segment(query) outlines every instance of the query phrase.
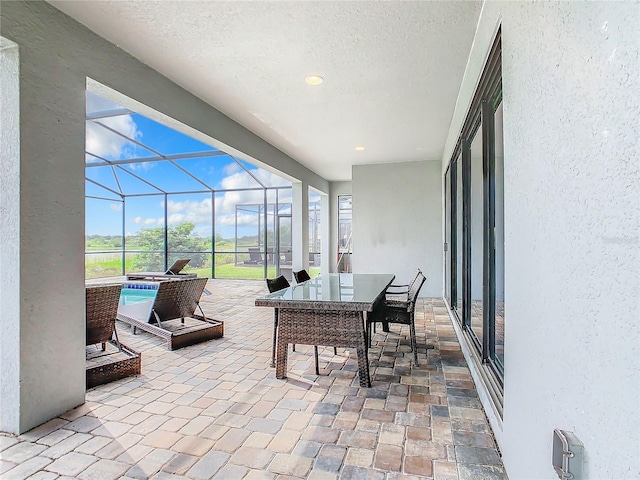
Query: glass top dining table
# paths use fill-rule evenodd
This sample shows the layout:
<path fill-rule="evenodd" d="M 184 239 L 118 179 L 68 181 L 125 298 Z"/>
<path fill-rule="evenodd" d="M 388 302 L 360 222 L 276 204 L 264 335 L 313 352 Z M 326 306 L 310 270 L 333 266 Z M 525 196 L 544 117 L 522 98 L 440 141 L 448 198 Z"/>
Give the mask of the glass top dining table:
<path fill-rule="evenodd" d="M 276 357 L 276 378 L 286 378 L 287 348 L 288 343 L 296 344 L 317 345 L 350 348 L 355 348 L 357 352 L 360 386 L 370 387 L 364 312 L 371 312 L 396 277 L 391 274 L 342 274 L 325 274 L 307 281 L 267 295 L 254 300 L 256 306 L 274 307 L 277 312 L 274 322 L 274 332 L 277 336 Z"/>
<path fill-rule="evenodd" d="M 391 274 L 367 274 L 333 273 L 319 276 L 307 281 L 267 295 L 256 299 L 255 306 L 268 306 L 280 308 L 297 308 L 301 309 L 334 308 L 341 310 L 362 311 L 371 311 L 374 304 L 384 293 L 395 277 Z"/>

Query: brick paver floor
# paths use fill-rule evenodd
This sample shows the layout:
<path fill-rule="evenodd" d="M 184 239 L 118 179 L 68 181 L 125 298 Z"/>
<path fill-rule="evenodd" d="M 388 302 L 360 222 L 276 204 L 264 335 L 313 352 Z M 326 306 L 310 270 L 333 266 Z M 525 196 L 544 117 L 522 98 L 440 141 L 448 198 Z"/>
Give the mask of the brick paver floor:
<path fill-rule="evenodd" d="M 273 309 L 254 306 L 254 299 L 266 293 L 264 281 L 210 280 L 207 288 L 213 293 L 201 299 L 206 315 L 225 321 L 223 338 L 169 352 L 163 341 L 144 332 L 132 336 L 127 325 L 117 324 L 121 342 L 142 352 L 142 374 L 88 390 L 86 403 L 18 437 L 0 434 L 0 474 L 3 479 L 46 479 L 67 478 L 106 480 L 119 478 L 152 479 L 362 479 L 383 480 L 408 479 L 506 479 L 494 441 L 444 305 L 441 299 L 421 299 L 416 315 L 420 367 L 413 366 L 407 327 L 393 324 L 389 335 L 378 330 L 369 354 L 373 387 L 358 387 L 356 352 L 320 347 L 321 376 L 315 376 L 312 347 L 300 345 L 289 356 L 287 380 L 277 380 L 270 364 Z"/>

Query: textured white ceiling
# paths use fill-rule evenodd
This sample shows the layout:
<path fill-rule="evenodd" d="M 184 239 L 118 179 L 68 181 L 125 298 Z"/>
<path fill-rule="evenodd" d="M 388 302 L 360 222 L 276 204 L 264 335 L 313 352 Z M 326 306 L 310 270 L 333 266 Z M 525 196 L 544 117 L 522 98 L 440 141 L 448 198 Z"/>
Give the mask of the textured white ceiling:
<path fill-rule="evenodd" d="M 481 1 L 394 1 L 390 2 L 268 1 L 51 1 L 50 3 L 202 99 L 328 180 L 351 180 L 351 165 L 403 161 L 440 160 L 481 8 Z M 304 77 L 310 74 L 321 74 L 326 80 L 319 88 L 305 85 Z M 354 150 L 357 144 L 367 148 L 360 152 Z"/>

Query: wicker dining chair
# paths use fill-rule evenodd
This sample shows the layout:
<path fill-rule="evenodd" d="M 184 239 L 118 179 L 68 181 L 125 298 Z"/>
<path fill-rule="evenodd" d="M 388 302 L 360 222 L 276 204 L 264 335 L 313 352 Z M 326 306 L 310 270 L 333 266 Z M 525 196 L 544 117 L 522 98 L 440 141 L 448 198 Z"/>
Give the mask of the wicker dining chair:
<path fill-rule="evenodd" d="M 310 275 L 308 273 L 305 269 L 303 269 L 299 271 L 294 271 L 293 274 L 295 280 L 297 284 L 307 281 L 311 279 Z"/>
<path fill-rule="evenodd" d="M 267 278 L 266 282 L 269 293 L 271 293 L 288 288 L 290 284 L 286 278 L 282 274 L 281 276 L 271 279 Z M 278 323 L 278 309 L 274 308 L 274 322 L 272 348 L 272 360 L 271 367 L 275 367 L 275 356 L 276 342 Z M 318 347 L 314 346 L 315 369 L 316 375 L 319 375 L 318 351 Z M 292 346 L 293 351 L 295 351 L 295 343 Z M 295 282 L 298 282 L 297 278 Z"/>
<path fill-rule="evenodd" d="M 414 356 L 415 366 L 418 366 L 418 361 L 415 328 L 415 306 L 419 292 L 426 280 L 426 277 L 419 269 L 416 278 L 409 285 L 409 287 L 406 300 L 399 300 L 391 298 L 387 301 L 386 297 L 367 317 L 367 342 L 371 347 L 372 326 L 375 322 L 390 323 L 395 323 L 409 325 L 411 346 Z"/>
<path fill-rule="evenodd" d="M 418 268 L 412 280 L 407 284 L 391 284 L 387 289 L 385 296 L 385 298 L 387 305 L 394 305 L 402 307 L 407 301 L 409 292 L 422 273 L 420 269 Z M 381 320 L 383 332 L 389 332 L 388 322 Z M 375 333 L 375 323 L 373 326 L 373 330 Z"/>
<path fill-rule="evenodd" d="M 289 281 L 282 275 L 272 279 L 266 278 L 266 282 L 269 293 L 272 293 L 289 287 L 290 285 Z"/>

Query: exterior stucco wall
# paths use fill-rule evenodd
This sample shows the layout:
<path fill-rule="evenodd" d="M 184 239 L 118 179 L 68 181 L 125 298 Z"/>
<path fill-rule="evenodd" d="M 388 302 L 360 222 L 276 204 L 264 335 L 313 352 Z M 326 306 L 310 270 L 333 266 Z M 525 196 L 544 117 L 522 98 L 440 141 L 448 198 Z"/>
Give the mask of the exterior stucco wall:
<path fill-rule="evenodd" d="M 84 173 L 85 87 L 89 78 L 160 112 L 193 130 L 202 132 L 201 140 L 214 139 L 221 148 L 227 145 L 247 159 L 260 159 L 261 163 L 286 173 L 324 192 L 328 191 L 328 182 L 156 72 L 63 14 L 45 2 L 2 2 L 0 30 L 3 36 L 17 44 L 20 52 L 19 88 L 20 92 L 20 186 L 11 185 L 14 192 L 19 191 L 19 236 L 6 239 L 16 251 L 19 242 L 19 262 L 10 266 L 19 302 L 19 346 L 6 358 L 3 350 L 3 367 L 10 362 L 20 367 L 20 378 L 2 378 L 2 391 L 19 391 L 19 401 L 3 402 L 2 431 L 23 432 L 83 402 L 85 390 L 84 253 Z M 5 269 L 4 258 L 7 247 L 3 246 L 3 274 Z"/>
<path fill-rule="evenodd" d="M 4 15 L 8 5 L 2 4 L 2 32 L 19 46 L 19 84 L 20 96 L 19 115 L 20 145 L 19 156 L 12 159 L 19 171 L 19 229 L 16 237 L 6 238 L 7 243 L 19 246 L 19 261 L 3 274 L 14 276 L 13 293 L 18 296 L 18 317 L 10 318 L 8 322 L 19 322 L 19 342 L 11 350 L 9 362 L 19 362 L 20 378 L 2 378 L 3 383 L 10 382 L 3 390 L 19 391 L 19 403 L 3 403 L 3 410 L 11 421 L 2 425 L 3 430 L 21 433 L 68 409 L 84 402 L 85 383 L 84 266 L 83 256 L 84 246 L 84 97 L 85 76 L 65 64 L 64 59 L 50 50 L 56 36 L 51 38 L 39 29 L 40 17 L 24 17 L 19 29 L 24 32 L 37 32 L 28 48 L 5 26 Z"/>
<path fill-rule="evenodd" d="M 510 479 L 557 479 L 551 464 L 552 434 L 554 427 L 573 431 L 585 445 L 585 479 L 628 479 L 640 477 L 640 403 L 640 317 L 640 238 L 640 177 L 638 159 L 639 77 L 638 40 L 639 5 L 635 2 L 485 2 L 442 162 L 446 166 L 497 28 L 502 24 L 504 120 L 505 227 L 505 374 L 503 423 L 492 421 Z"/>
<path fill-rule="evenodd" d="M 441 226 L 442 220 L 442 185 L 439 177 L 440 163 L 435 161 L 388 164 L 354 166 L 352 183 L 353 205 L 353 271 L 357 273 L 392 273 L 396 275 L 396 283 L 407 283 L 415 274 L 416 268 L 421 268 L 427 278 L 419 296 L 442 296 L 443 282 L 441 277 L 443 254 Z"/>
<path fill-rule="evenodd" d="M 19 419 L 18 410 L 9 406 L 20 404 L 20 367 L 19 363 L 20 349 L 20 290 L 16 286 L 16 267 L 20 260 L 19 232 L 20 224 L 19 108 L 19 55 L 18 46 L 0 36 L 0 176 L 2 180 L 0 191 L 0 308 L 1 322 L 0 347 L 0 385 L 0 430 L 17 431 Z"/>

